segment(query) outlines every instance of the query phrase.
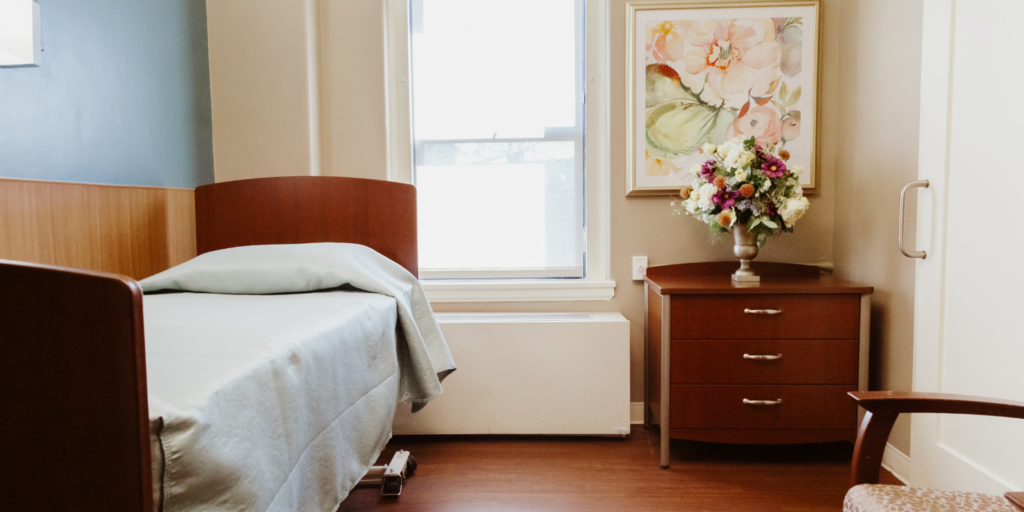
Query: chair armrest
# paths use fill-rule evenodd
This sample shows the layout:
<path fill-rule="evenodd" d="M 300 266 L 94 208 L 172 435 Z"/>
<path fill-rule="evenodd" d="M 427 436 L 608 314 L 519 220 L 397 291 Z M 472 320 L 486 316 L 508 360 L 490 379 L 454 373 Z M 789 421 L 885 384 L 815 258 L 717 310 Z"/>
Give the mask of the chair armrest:
<path fill-rule="evenodd" d="M 995 416 L 1024 419 L 1024 402 L 954 394 L 884 391 L 873 391 L 869 392 L 852 392 L 848 393 L 862 407 L 868 411 L 875 413 L 889 412 L 894 413 L 939 413 Z"/>
<path fill-rule="evenodd" d="M 1009 501 L 1016 507 L 1023 511 L 1024 511 L 1024 492 L 1008 492 L 1003 496 Z"/>
<path fill-rule="evenodd" d="M 899 414 L 904 413 L 939 413 L 995 416 L 1024 419 L 1024 402 L 963 395 L 930 393 L 883 391 L 853 392 L 848 393 L 857 403 L 867 411 L 859 428 L 853 458 L 851 473 L 851 486 L 867 483 L 878 483 L 881 460 L 891 430 Z"/>

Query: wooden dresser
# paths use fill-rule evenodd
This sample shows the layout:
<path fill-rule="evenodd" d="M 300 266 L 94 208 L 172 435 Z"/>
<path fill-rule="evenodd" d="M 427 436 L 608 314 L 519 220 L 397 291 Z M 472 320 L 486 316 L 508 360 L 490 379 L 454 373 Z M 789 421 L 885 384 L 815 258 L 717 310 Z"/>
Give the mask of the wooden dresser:
<path fill-rule="evenodd" d="M 670 265 L 648 268 L 645 283 L 645 425 L 659 424 L 661 433 L 661 467 L 669 467 L 669 439 L 751 444 L 784 444 L 855 440 L 858 417 L 856 403 L 845 394 L 854 390 L 866 390 L 871 287 L 820 275 L 818 267 L 764 262 L 751 263 L 762 281 L 754 284 L 734 283 L 729 275 L 739 266 L 738 261 Z"/>

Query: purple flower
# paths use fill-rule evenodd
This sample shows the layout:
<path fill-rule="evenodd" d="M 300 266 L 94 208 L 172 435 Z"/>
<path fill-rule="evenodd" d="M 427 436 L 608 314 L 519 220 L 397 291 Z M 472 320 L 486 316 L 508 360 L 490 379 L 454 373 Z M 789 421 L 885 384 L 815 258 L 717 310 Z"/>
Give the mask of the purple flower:
<path fill-rule="evenodd" d="M 740 195 L 738 191 L 729 191 L 728 189 L 724 189 L 712 197 L 712 201 L 720 206 L 722 210 L 731 209 L 736 202 L 736 198 Z"/>
<path fill-rule="evenodd" d="M 711 181 L 713 178 L 713 176 L 717 169 L 717 160 L 707 160 L 701 168 L 700 172 L 700 176 L 706 180 Z"/>
<path fill-rule="evenodd" d="M 761 167 L 764 172 L 764 174 L 770 178 L 779 178 L 785 175 L 787 171 L 785 163 L 781 160 L 771 155 L 767 155 L 766 162 Z"/>
<path fill-rule="evenodd" d="M 769 201 L 766 206 L 765 210 L 765 214 L 766 213 L 771 217 L 777 216 L 778 214 L 777 208 L 773 202 Z"/>

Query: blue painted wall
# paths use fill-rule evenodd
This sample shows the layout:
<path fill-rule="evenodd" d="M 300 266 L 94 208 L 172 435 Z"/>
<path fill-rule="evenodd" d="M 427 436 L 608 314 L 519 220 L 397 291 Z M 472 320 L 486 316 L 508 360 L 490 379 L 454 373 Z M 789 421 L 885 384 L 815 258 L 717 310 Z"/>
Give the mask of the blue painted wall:
<path fill-rule="evenodd" d="M 37 0 L 41 9 L 43 59 L 40 67 L 0 68 L 0 176 L 33 179 L 115 184 L 191 187 L 214 182 L 206 13 L 205 0 Z"/>

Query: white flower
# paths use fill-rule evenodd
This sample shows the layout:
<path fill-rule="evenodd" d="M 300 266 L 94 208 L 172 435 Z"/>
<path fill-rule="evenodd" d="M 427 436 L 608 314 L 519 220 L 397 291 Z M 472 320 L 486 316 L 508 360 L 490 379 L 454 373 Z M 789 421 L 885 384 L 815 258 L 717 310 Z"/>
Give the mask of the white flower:
<path fill-rule="evenodd" d="M 699 197 L 698 204 L 701 209 L 714 209 L 713 197 L 717 190 L 717 189 L 712 183 L 708 183 L 701 186 L 698 192 Z"/>
<path fill-rule="evenodd" d="M 800 165 L 798 164 L 789 169 L 791 170 L 792 175 L 798 177 L 802 175 L 805 172 L 804 168 Z"/>
<path fill-rule="evenodd" d="M 709 156 L 713 155 L 716 151 L 717 147 L 716 145 L 708 142 L 701 146 L 701 153 Z"/>
<path fill-rule="evenodd" d="M 772 184 L 770 180 L 766 179 L 765 180 L 760 187 L 760 192 L 764 192 L 768 190 L 771 186 Z"/>
<path fill-rule="evenodd" d="M 798 184 L 794 187 L 793 192 L 793 197 L 796 198 L 800 198 L 804 197 L 802 187 Z"/>
<path fill-rule="evenodd" d="M 698 203 L 694 200 L 690 200 L 685 202 L 686 210 L 691 214 L 693 214 L 700 210 L 699 209 Z"/>
<path fill-rule="evenodd" d="M 735 172 L 735 178 L 739 181 L 745 181 L 747 178 L 747 174 L 741 169 Z"/>
<path fill-rule="evenodd" d="M 727 141 L 716 147 L 716 151 L 719 157 L 723 158 L 727 157 L 726 156 L 734 146 L 731 141 Z"/>
<path fill-rule="evenodd" d="M 753 161 L 754 157 L 753 153 L 746 151 L 739 147 L 735 147 L 729 151 L 723 163 L 728 168 L 742 168 L 748 166 Z"/>
<path fill-rule="evenodd" d="M 696 176 L 700 176 L 700 173 L 702 166 L 701 164 L 695 164 L 690 168 L 690 173 Z"/>
<path fill-rule="evenodd" d="M 804 215 L 809 206 L 809 201 L 804 197 L 786 199 L 785 203 L 779 212 L 787 226 L 791 226 Z"/>

